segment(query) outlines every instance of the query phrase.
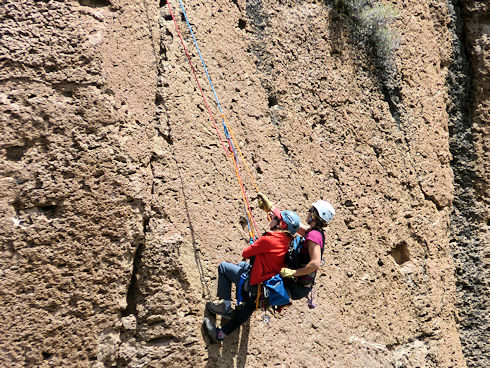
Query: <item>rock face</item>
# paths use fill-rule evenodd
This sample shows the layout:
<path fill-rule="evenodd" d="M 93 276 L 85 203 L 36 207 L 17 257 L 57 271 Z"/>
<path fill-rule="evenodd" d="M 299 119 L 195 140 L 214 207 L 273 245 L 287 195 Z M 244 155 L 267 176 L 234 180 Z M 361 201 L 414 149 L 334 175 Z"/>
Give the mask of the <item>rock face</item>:
<path fill-rule="evenodd" d="M 9 367 L 456 367 L 488 366 L 488 272 L 484 263 L 488 213 L 487 156 L 488 148 L 488 6 L 485 1 L 463 1 L 463 9 L 445 0 L 392 0 L 399 13 L 391 27 L 401 40 L 392 60 L 394 86 L 387 88 L 371 48 L 361 47 L 346 1 L 253 0 L 185 2 L 185 9 L 224 114 L 258 188 L 283 209 L 296 210 L 305 221 L 310 203 L 320 198 L 331 201 L 338 213 L 326 231 L 325 262 L 316 281 L 316 309 L 309 309 L 305 301 L 297 301 L 265 325 L 260 311 L 221 345 L 211 345 L 201 326 L 205 302 L 215 297 L 217 267 L 221 261 L 239 262 L 250 237 L 233 164 L 214 127 L 223 138 L 222 119 L 178 2 L 145 0 L 6 1 L 1 9 L 0 158 L 1 322 L 0 362 Z M 255 188 L 243 164 L 239 169 L 251 199 L 258 230 L 267 230 L 267 220 L 253 201 Z"/>
<path fill-rule="evenodd" d="M 489 202 L 488 181 L 487 177 L 489 144 L 488 137 L 490 74 L 490 40 L 488 36 L 490 29 L 490 3 L 480 1 L 469 1 L 464 3 L 462 11 L 464 22 L 455 22 L 455 30 L 460 39 L 456 41 L 455 54 L 450 83 L 454 85 L 451 108 L 453 112 L 450 126 L 452 131 L 450 143 L 453 154 L 452 164 L 455 174 L 455 195 L 454 208 L 451 218 L 451 247 L 456 260 L 456 269 L 459 317 L 461 333 L 461 340 L 468 367 L 482 367 L 490 364 L 488 301 L 489 290 L 488 257 L 488 242 Z M 468 60 L 465 60 L 464 45 L 468 51 Z M 466 46 L 462 36 L 466 34 Z"/>

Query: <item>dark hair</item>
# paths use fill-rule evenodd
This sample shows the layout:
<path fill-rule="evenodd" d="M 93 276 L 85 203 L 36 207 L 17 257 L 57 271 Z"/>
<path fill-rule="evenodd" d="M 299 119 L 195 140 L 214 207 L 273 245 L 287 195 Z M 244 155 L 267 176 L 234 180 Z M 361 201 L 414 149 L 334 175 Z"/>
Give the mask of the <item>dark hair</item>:
<path fill-rule="evenodd" d="M 311 207 L 310 210 L 310 212 L 314 221 L 315 221 L 315 226 L 310 228 L 313 230 L 322 230 L 327 224 L 319 215 L 318 211 L 315 207 Z"/>

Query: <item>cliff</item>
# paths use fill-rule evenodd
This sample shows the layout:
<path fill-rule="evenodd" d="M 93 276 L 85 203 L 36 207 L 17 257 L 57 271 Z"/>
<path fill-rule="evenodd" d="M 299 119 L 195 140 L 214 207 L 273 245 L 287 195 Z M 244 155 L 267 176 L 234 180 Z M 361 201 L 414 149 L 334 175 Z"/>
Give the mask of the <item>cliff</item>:
<path fill-rule="evenodd" d="M 0 75 L 0 250 L 1 366 L 10 367 L 475 367 L 488 366 L 488 220 L 489 6 L 485 0 L 394 0 L 376 3 L 379 11 L 367 17 L 361 1 L 239 0 L 183 3 L 223 111 L 258 187 L 282 209 L 296 210 L 304 221 L 312 201 L 329 200 L 338 212 L 326 232 L 325 262 L 317 278 L 315 310 L 300 300 L 263 324 L 261 310 L 221 345 L 211 344 L 201 326 L 206 302 L 215 298 L 218 264 L 223 261 L 238 262 L 249 235 L 234 169 L 207 110 L 208 104 L 222 136 L 221 117 L 178 1 L 131 0 L 6 0 L 1 8 Z M 266 231 L 268 222 L 256 203 L 253 184 L 242 166 L 241 170 L 259 230 Z M 174 15 L 193 66 L 189 64 L 170 11 Z"/>

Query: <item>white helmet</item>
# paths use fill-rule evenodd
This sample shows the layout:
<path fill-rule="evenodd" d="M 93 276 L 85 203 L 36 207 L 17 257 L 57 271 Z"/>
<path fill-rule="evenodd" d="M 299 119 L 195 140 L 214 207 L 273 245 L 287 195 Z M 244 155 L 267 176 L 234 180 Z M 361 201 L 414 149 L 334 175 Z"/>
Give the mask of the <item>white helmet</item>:
<path fill-rule="evenodd" d="M 313 203 L 312 206 L 317 210 L 320 217 L 324 222 L 328 224 L 331 221 L 335 214 L 335 211 L 332 205 L 328 202 L 323 200 L 319 200 L 319 201 Z"/>

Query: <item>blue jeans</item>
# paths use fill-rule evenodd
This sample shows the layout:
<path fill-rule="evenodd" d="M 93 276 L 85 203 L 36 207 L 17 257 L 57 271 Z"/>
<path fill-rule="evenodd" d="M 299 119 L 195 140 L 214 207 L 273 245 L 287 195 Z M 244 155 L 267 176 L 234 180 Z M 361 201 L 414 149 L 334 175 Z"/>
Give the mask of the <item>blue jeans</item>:
<path fill-rule="evenodd" d="M 241 274 L 248 270 L 249 264 L 245 262 L 240 262 L 236 265 L 228 262 L 222 262 L 218 268 L 218 290 L 217 295 L 220 299 L 231 300 L 231 291 L 232 283 L 238 286 Z M 221 327 L 221 330 L 227 335 L 233 331 L 246 321 L 248 320 L 255 310 L 255 298 L 252 297 L 244 303 L 242 307 L 237 311 L 231 320 Z M 257 284 L 249 287 L 252 295 L 257 295 Z"/>
<path fill-rule="evenodd" d="M 231 295 L 232 283 L 238 286 L 241 274 L 246 271 L 250 265 L 246 262 L 240 262 L 236 264 L 224 262 L 219 265 L 218 270 L 218 283 L 217 294 L 218 298 L 226 300 L 231 300 Z"/>

